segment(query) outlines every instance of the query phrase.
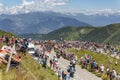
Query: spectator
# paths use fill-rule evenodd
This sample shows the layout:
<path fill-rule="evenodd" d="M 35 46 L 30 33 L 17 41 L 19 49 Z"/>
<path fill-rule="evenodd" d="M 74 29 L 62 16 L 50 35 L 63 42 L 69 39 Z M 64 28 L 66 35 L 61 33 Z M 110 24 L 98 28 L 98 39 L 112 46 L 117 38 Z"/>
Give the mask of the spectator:
<path fill-rule="evenodd" d="M 70 80 L 70 73 L 68 71 L 66 74 L 66 80 Z"/>
<path fill-rule="evenodd" d="M 11 44 L 14 45 L 15 41 L 15 39 L 13 35 L 11 39 Z"/>
<path fill-rule="evenodd" d="M 120 74 L 119 72 L 116 78 L 116 80 L 120 80 Z"/>
<path fill-rule="evenodd" d="M 45 69 L 46 69 L 46 66 L 47 62 L 44 58 L 43 61 L 42 67 Z"/>
<path fill-rule="evenodd" d="M 64 69 L 62 72 L 62 80 L 65 80 L 66 79 L 66 75 Z"/>
<path fill-rule="evenodd" d="M 50 68 L 52 68 L 53 60 L 51 58 L 49 62 L 50 62 Z"/>
<path fill-rule="evenodd" d="M 58 73 L 58 80 L 61 80 L 62 72 L 61 73 L 61 68 L 59 68 Z"/>
<path fill-rule="evenodd" d="M 105 68 L 102 63 L 100 67 L 100 71 L 103 75 L 104 72 L 104 68 Z"/>
<path fill-rule="evenodd" d="M 5 38 L 5 42 L 6 44 L 9 43 L 9 34 L 6 34 Z"/>

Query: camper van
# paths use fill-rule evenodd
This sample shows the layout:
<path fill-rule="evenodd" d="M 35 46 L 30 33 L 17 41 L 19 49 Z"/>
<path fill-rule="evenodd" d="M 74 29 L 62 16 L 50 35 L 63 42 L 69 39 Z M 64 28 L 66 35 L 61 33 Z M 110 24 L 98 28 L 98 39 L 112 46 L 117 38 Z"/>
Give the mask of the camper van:
<path fill-rule="evenodd" d="M 30 43 L 28 45 L 28 53 L 30 54 L 34 54 L 35 52 L 35 48 L 34 44 Z"/>

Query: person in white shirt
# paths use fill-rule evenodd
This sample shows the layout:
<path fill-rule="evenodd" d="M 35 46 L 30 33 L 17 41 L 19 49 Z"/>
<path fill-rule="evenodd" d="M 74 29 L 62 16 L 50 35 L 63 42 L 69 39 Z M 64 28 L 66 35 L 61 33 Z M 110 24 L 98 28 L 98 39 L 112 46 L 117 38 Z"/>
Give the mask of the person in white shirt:
<path fill-rule="evenodd" d="M 100 69 L 101 69 L 101 73 L 104 73 L 105 66 L 104 68 L 103 64 L 101 64 Z"/>
<path fill-rule="evenodd" d="M 117 77 L 117 73 L 116 70 L 113 69 L 113 74 L 115 79 Z"/>
<path fill-rule="evenodd" d="M 120 80 L 120 73 L 118 73 L 117 78 L 116 80 Z"/>
<path fill-rule="evenodd" d="M 17 54 L 15 49 L 13 48 L 8 44 L 6 45 L 5 45 L 0 49 L 3 50 L 4 50 L 9 53 Z"/>

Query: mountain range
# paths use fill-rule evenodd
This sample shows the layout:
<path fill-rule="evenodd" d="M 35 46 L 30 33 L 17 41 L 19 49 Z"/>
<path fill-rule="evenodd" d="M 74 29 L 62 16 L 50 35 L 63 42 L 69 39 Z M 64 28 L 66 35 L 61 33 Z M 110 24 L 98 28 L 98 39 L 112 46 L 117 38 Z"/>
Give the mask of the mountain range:
<path fill-rule="evenodd" d="M 64 12 L 59 13 L 61 12 L 46 11 L 36 12 L 25 13 L 11 14 L 1 14 L 0 17 L 0 29 L 6 31 L 12 32 L 17 34 L 28 33 L 39 33 L 41 34 L 48 33 L 55 30 L 65 26 L 70 26 L 81 27 L 81 26 L 83 27 L 92 25 L 96 27 L 99 27 L 104 26 L 110 24 L 116 23 L 120 23 L 120 15 L 119 11 L 115 12 L 113 12 L 110 10 L 106 10 L 102 11 L 99 11 L 94 13 L 92 12 L 80 12 L 76 13 Z"/>
<path fill-rule="evenodd" d="M 51 31 L 55 30 L 64 26 L 86 26 L 90 25 L 84 22 L 81 22 L 74 18 L 66 16 L 62 14 L 53 12 L 32 12 L 34 13 L 20 14 L 13 15 L 9 15 L 3 14 L 5 15 L 0 15 L 0 29 L 11 32 L 15 33 L 19 33 L 17 34 L 22 33 L 47 33 Z"/>
<path fill-rule="evenodd" d="M 74 15 L 69 15 L 76 19 L 80 21 L 85 22 L 92 25 L 97 26 L 104 26 L 109 24 L 120 23 L 120 14 L 115 13 L 113 14 L 96 14 L 92 15 L 94 14 L 90 15 L 87 15 L 79 13 L 78 13 Z"/>

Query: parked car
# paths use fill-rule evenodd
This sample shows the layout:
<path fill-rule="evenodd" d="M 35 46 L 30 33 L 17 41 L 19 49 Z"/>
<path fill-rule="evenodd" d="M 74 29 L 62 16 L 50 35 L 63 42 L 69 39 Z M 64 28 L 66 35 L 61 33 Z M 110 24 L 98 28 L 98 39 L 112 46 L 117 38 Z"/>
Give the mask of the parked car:
<path fill-rule="evenodd" d="M 30 54 L 34 54 L 35 52 L 35 48 L 34 44 L 30 43 L 28 45 L 28 53 Z"/>

